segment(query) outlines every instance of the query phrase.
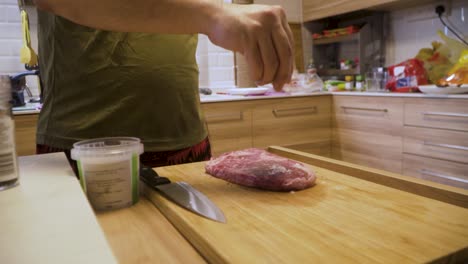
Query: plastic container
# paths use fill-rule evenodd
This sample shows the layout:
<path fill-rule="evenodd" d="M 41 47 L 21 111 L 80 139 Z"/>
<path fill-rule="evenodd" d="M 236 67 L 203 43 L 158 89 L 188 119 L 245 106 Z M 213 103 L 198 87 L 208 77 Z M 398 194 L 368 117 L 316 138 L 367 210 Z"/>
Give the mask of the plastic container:
<path fill-rule="evenodd" d="M 303 86 L 308 90 L 312 92 L 319 91 L 323 91 L 324 87 L 324 84 L 321 78 L 318 76 L 316 67 L 315 66 L 312 59 L 310 59 L 307 68 Z"/>
<path fill-rule="evenodd" d="M 138 202 L 139 196 L 139 156 L 143 151 L 143 146 L 138 138 L 128 137 L 110 137 L 108 138 L 100 138 L 82 141 L 75 143 L 71 152 L 72 159 L 76 160 L 78 168 L 81 185 L 91 204 L 95 210 L 108 210 L 121 208 L 130 206 Z"/>

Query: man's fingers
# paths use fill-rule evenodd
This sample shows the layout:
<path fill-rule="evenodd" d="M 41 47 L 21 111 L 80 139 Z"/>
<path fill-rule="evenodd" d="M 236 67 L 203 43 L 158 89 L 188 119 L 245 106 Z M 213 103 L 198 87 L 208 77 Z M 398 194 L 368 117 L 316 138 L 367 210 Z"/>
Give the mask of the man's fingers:
<path fill-rule="evenodd" d="M 282 22 L 289 41 L 292 52 L 291 58 L 291 65 L 290 72 L 289 77 L 290 75 L 288 82 L 292 81 L 291 80 L 291 77 L 295 67 L 295 45 L 294 36 L 288 23 L 287 22 L 286 17 L 285 17 Z"/>
<path fill-rule="evenodd" d="M 272 35 L 279 63 L 273 83 L 275 90 L 281 90 L 285 83 L 289 82 L 292 73 L 291 69 L 293 68 L 291 59 L 293 52 L 289 39 L 285 30 L 281 26 L 281 28 L 272 34 Z"/>
<path fill-rule="evenodd" d="M 259 38 L 259 46 L 262 59 L 263 63 L 263 75 L 259 84 L 260 85 L 267 84 L 273 82 L 277 73 L 277 69 L 279 66 L 279 62 L 276 50 L 272 39 L 270 35 L 264 35 Z"/>
<path fill-rule="evenodd" d="M 253 80 L 257 82 L 262 82 L 264 67 L 263 61 L 262 60 L 262 56 L 258 46 L 257 42 L 254 42 L 249 44 L 249 48 L 244 52 L 244 56 L 247 62 L 248 66 L 249 73 L 251 80 Z"/>

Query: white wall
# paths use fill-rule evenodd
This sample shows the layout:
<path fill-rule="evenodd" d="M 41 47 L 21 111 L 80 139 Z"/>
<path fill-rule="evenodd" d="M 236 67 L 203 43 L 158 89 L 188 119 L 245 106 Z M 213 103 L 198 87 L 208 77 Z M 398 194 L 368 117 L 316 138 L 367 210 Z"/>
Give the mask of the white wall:
<path fill-rule="evenodd" d="M 387 39 L 386 60 L 386 66 L 392 65 L 403 61 L 407 59 L 415 57 L 420 49 L 426 47 L 431 47 L 431 42 L 436 41 L 443 42 L 437 34 L 437 30 L 441 30 L 446 33 L 449 37 L 455 38 L 453 34 L 446 28 L 445 28 L 436 15 L 434 10 L 435 6 L 433 3 L 412 8 L 391 12 L 390 15 L 390 33 Z M 453 28 L 457 29 L 458 34 L 462 33 L 467 39 L 468 35 L 468 1 L 464 0 L 456 0 L 452 1 L 444 1 L 441 3 L 451 3 L 451 7 L 448 11 L 450 12 L 449 16 L 443 16 L 445 22 L 449 21 L 448 25 L 452 25 Z"/>

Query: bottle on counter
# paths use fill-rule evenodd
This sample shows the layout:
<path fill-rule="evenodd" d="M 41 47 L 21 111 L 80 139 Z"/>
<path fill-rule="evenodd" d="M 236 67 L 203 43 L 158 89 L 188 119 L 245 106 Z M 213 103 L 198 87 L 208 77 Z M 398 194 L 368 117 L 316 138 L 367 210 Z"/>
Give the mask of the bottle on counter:
<path fill-rule="evenodd" d="M 362 75 L 358 75 L 356 76 L 355 89 L 357 91 L 363 91 L 364 89 L 363 84 L 363 80 Z"/>
<path fill-rule="evenodd" d="M 354 88 L 354 80 L 353 76 L 349 75 L 348 75 L 346 76 L 345 77 L 345 90 L 348 91 L 352 91 Z"/>
<path fill-rule="evenodd" d="M 309 89 L 313 91 L 323 91 L 324 87 L 324 84 L 321 78 L 318 76 L 316 67 L 312 59 L 310 59 L 306 71 L 305 81 L 304 86 Z"/>
<path fill-rule="evenodd" d="M 14 136 L 14 121 L 12 115 L 12 99 L 11 80 L 9 76 L 4 75 L 0 75 L 0 191 L 16 186 L 18 183 L 18 169 L 15 143 Z"/>

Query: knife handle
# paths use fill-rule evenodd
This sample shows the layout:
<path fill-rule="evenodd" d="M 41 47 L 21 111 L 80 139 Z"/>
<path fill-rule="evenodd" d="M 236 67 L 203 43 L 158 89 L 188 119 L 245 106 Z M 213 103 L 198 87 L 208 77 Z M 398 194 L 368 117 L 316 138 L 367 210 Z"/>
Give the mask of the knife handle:
<path fill-rule="evenodd" d="M 140 164 L 140 175 L 143 181 L 148 184 L 152 186 L 160 185 L 165 184 L 171 183 L 171 182 L 168 178 L 159 176 L 156 171 L 154 171 L 151 167 L 145 166 L 141 166 Z"/>

